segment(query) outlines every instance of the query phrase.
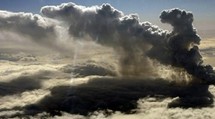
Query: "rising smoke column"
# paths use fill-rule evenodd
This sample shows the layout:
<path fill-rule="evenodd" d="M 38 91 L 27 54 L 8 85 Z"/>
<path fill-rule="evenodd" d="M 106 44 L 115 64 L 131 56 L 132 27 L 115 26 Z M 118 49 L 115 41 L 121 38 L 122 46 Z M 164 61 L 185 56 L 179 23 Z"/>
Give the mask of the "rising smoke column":
<path fill-rule="evenodd" d="M 167 65 L 184 68 L 188 73 L 205 81 L 209 83 L 215 83 L 214 80 L 215 75 L 211 66 L 202 66 L 202 58 L 199 52 L 198 46 L 201 40 L 192 24 L 193 20 L 193 14 L 179 9 L 172 9 L 163 11 L 160 16 L 161 22 L 171 24 L 173 27 L 173 31 L 169 32 L 152 25 L 148 22 L 140 22 L 138 16 L 133 14 L 125 15 L 108 4 L 104 4 L 100 6 L 96 6 L 88 7 L 77 5 L 73 3 L 65 3 L 58 6 L 46 6 L 41 9 L 41 13 L 47 17 L 59 20 L 69 25 L 68 30 L 69 34 L 75 37 L 81 38 L 79 37 L 89 36 L 98 43 L 106 46 L 113 47 L 120 57 L 121 71 L 122 75 L 137 75 L 143 73 L 151 75 L 154 69 L 151 67 L 149 58 L 158 60 L 161 63 Z"/>
<path fill-rule="evenodd" d="M 170 55 L 172 60 L 171 61 L 171 65 L 175 66 L 182 67 L 187 70 L 187 72 L 191 74 L 197 78 L 202 79 L 204 83 L 214 84 L 215 78 L 215 74 L 213 70 L 212 66 L 208 65 L 204 66 L 202 65 L 203 61 L 199 51 L 198 45 L 200 44 L 200 40 L 201 40 L 192 24 L 193 20 L 193 14 L 179 9 L 172 9 L 170 10 L 166 10 L 162 12 L 160 18 L 161 18 L 161 22 L 171 24 L 173 27 L 173 31 L 171 32 L 167 43 L 168 49 L 172 54 Z M 154 55 L 155 59 L 159 59 L 158 57 Z M 162 63 L 162 60 L 158 60 L 161 61 Z"/>

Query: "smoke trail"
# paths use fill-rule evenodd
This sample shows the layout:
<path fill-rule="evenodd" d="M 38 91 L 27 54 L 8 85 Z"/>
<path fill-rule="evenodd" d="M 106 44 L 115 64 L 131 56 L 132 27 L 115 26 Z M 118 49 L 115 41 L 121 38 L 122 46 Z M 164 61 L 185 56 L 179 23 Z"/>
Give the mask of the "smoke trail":
<path fill-rule="evenodd" d="M 125 15 L 108 4 L 104 4 L 100 6 L 86 7 L 74 4 L 75 3 L 65 3 L 58 6 L 46 6 L 41 9 L 42 14 L 50 18 L 57 19 L 62 21 L 69 25 L 68 32 L 74 37 L 80 37 L 89 36 L 93 39 L 98 39 L 97 42 L 103 45 L 113 47 L 120 57 L 121 71 L 122 75 L 139 75 L 144 76 L 153 74 L 155 68 L 152 68 L 151 59 L 156 59 L 161 63 L 167 65 L 184 68 L 188 73 L 209 83 L 215 83 L 213 80 L 215 78 L 215 74 L 211 66 L 203 66 L 202 63 L 203 63 L 202 58 L 199 52 L 198 46 L 201 40 L 192 24 L 193 20 L 193 13 L 178 9 L 172 9 L 163 11 L 160 16 L 161 22 L 171 24 L 173 27 L 173 31 L 169 32 L 161 29 L 156 26 L 154 26 L 147 22 L 140 22 L 138 16 L 133 14 L 129 15 Z"/>

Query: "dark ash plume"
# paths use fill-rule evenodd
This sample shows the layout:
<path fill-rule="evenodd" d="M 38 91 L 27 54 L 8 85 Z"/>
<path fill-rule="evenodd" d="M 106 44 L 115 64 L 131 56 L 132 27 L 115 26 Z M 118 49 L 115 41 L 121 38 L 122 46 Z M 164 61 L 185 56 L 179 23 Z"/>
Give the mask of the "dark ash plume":
<path fill-rule="evenodd" d="M 201 40 L 192 24 L 193 20 L 193 14 L 179 9 L 174 9 L 166 10 L 162 12 L 160 17 L 162 22 L 171 24 L 173 27 L 173 31 L 169 32 L 161 29 L 156 26 L 154 26 L 147 22 L 140 22 L 137 15 L 125 15 L 108 4 L 104 4 L 100 6 L 86 7 L 77 5 L 73 3 L 65 3 L 58 6 L 46 6 L 41 9 L 42 14 L 48 17 L 61 20 L 69 25 L 68 31 L 72 36 L 77 37 L 90 36 L 94 40 L 100 44 L 112 47 L 116 50 L 120 56 L 121 69 L 122 75 L 138 75 L 144 73 L 148 75 L 152 75 L 153 69 L 150 64 L 151 59 L 155 59 L 162 63 L 162 64 L 169 65 L 186 69 L 188 73 L 193 75 L 193 76 L 209 83 L 213 83 L 214 85 L 215 74 L 211 66 L 203 66 L 202 63 L 203 63 L 202 58 L 199 52 L 198 44 L 199 44 Z"/>

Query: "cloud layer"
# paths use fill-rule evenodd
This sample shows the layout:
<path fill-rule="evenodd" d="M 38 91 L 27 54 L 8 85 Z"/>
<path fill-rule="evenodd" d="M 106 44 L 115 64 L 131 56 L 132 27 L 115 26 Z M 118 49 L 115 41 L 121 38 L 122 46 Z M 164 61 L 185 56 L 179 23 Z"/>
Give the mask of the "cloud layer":
<path fill-rule="evenodd" d="M 152 118 L 154 117 L 150 114 L 158 111 L 158 115 L 163 110 L 167 110 L 166 117 L 181 118 L 173 111 L 190 112 L 198 112 L 195 107 L 200 108 L 206 107 L 206 110 L 213 102 L 214 86 L 211 90 L 208 84 L 214 84 L 215 73 L 210 65 L 203 65 L 203 61 L 198 46 L 201 39 L 192 24 L 194 19 L 192 13 L 176 8 L 162 11 L 160 16 L 161 22 L 171 24 L 174 30 L 170 31 L 166 31 L 148 22 L 140 22 L 138 15 L 134 14 L 126 15 L 109 4 L 103 4 L 99 6 L 86 7 L 72 3 L 64 3 L 57 6 L 45 6 L 41 8 L 42 15 L 27 13 L 17 13 L 6 11 L 0 11 L 0 35 L 6 32 L 15 34 L 45 47 L 49 47 L 59 51 L 62 55 L 54 57 L 49 54 L 45 56 L 22 55 L 22 56 L 12 54 L 5 52 L 0 54 L 1 71 L 0 76 L 2 79 L 0 83 L 0 101 L 5 102 L 0 104 L 0 117 L 4 118 L 15 117 L 33 117 L 37 118 L 55 116 L 70 116 L 76 118 L 116 118 L 126 114 L 132 116 L 132 112 L 137 116 L 142 114 Z M 167 69 L 181 75 L 174 77 L 162 78 L 162 71 Z M 70 55 L 67 57 L 63 56 L 67 47 Z M 192 82 L 185 81 L 184 77 L 192 78 Z M 188 114 L 191 118 L 190 113 L 182 115 L 185 118 Z M 181 79 L 180 84 L 176 80 Z M 182 78 L 181 74 L 186 75 Z M 158 108 L 149 108 L 158 106 Z M 200 112 L 206 114 L 202 110 Z"/>

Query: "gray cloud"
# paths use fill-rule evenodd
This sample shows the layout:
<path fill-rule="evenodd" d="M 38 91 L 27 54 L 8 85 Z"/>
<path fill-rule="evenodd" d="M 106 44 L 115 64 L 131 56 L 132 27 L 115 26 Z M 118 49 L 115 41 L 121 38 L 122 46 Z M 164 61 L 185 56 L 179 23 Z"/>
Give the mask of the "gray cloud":
<path fill-rule="evenodd" d="M 47 21 L 49 20 L 39 15 L 30 13 L 25 13 L 21 12 L 17 13 L 6 11 L 0 11 L 0 30 L 3 31 L 12 31 L 19 34 L 29 37 L 37 42 L 42 42 L 41 40 L 47 39 L 47 38 L 52 36 L 55 35 L 54 27 Z"/>
<path fill-rule="evenodd" d="M 18 40 L 17 46 L 23 47 L 23 44 L 27 45 L 26 47 L 30 46 L 32 50 L 37 48 L 46 51 L 49 49 L 57 51 L 61 53 L 61 54 L 65 53 L 69 51 L 71 53 L 72 51 L 71 42 L 69 42 L 65 43 L 66 39 L 68 39 L 67 35 L 68 33 L 61 29 L 61 27 L 56 20 L 52 20 L 46 17 L 44 17 L 38 14 L 20 12 L 0 11 L 0 35 L 2 36 L 0 39 L 3 40 L 9 44 L 9 45 L 17 42 Z M 70 44 L 70 48 L 68 47 Z"/>

